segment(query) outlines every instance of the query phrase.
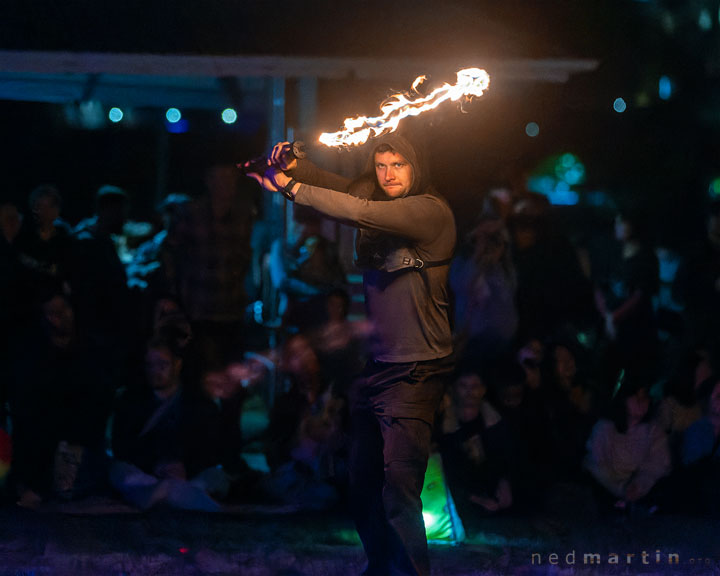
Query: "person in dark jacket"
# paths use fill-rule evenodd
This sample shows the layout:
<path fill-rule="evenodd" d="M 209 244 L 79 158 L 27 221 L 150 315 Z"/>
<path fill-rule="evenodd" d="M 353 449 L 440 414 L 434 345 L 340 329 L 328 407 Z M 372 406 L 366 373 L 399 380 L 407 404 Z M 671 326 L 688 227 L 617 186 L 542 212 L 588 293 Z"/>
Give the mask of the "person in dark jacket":
<path fill-rule="evenodd" d="M 112 431 L 112 445 L 113 459 L 110 465 L 110 483 L 130 503 L 142 509 L 161 504 L 183 509 L 218 511 L 221 505 L 215 498 L 224 498 L 229 488 L 229 478 L 225 471 L 223 453 L 227 439 L 223 432 L 223 408 L 206 395 L 185 390 L 181 384 L 182 354 L 168 334 L 162 334 L 149 341 L 145 358 L 146 382 L 144 386 L 125 389 L 115 402 Z M 205 374 L 206 386 L 216 385 L 209 380 L 225 378 L 222 371 L 208 369 Z"/>
<path fill-rule="evenodd" d="M 420 495 L 428 459 L 432 425 L 451 366 L 452 341 L 448 287 L 448 271 L 456 240 L 455 221 L 448 203 L 434 191 L 418 149 L 403 137 L 392 133 L 373 144 L 366 172 L 353 181 L 320 170 L 308 162 L 289 157 L 290 143 L 279 143 L 272 150 L 265 173 L 253 175 L 267 191 L 279 191 L 299 205 L 309 206 L 330 218 L 357 228 L 356 263 L 364 269 L 363 281 L 368 317 L 372 325 L 369 362 L 351 392 L 350 500 L 356 526 L 369 560 L 365 574 L 430 574 L 430 569 Z"/>

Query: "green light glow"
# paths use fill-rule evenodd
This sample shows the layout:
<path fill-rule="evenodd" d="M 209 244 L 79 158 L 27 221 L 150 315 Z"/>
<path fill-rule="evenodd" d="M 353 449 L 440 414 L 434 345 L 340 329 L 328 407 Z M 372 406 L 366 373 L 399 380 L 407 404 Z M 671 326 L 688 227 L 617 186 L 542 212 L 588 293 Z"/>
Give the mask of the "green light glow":
<path fill-rule="evenodd" d="M 424 485 L 421 497 L 423 505 L 423 514 L 426 530 L 427 540 L 439 543 L 455 543 L 464 540 L 465 536 L 464 529 L 455 509 L 449 490 L 445 481 L 440 454 L 436 453 L 431 455 L 426 472 Z"/>
<path fill-rule="evenodd" d="M 714 179 L 709 186 L 709 193 L 712 199 L 720 198 L 720 177 Z"/>

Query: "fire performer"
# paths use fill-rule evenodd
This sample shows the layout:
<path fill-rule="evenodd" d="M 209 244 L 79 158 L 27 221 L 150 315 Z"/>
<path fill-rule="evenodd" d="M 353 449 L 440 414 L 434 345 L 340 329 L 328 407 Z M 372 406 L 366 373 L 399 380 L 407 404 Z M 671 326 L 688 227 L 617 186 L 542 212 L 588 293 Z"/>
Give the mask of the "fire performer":
<path fill-rule="evenodd" d="M 351 413 L 350 500 L 355 523 L 368 558 L 367 575 L 406 574 L 430 575 L 430 568 L 422 509 L 421 494 L 428 458 L 434 416 L 443 393 L 446 377 L 451 370 L 452 339 L 449 317 L 448 271 L 457 238 L 454 218 L 448 203 L 435 192 L 418 150 L 407 139 L 394 133 L 380 138 L 370 154 L 366 172 L 352 181 L 319 169 L 305 159 L 293 159 L 288 142 L 278 143 L 272 150 L 264 174 L 251 174 L 267 191 L 281 191 L 289 200 L 315 209 L 327 217 L 356 228 L 356 263 L 362 268 L 367 312 L 373 328 L 371 357 L 351 393 Z"/>

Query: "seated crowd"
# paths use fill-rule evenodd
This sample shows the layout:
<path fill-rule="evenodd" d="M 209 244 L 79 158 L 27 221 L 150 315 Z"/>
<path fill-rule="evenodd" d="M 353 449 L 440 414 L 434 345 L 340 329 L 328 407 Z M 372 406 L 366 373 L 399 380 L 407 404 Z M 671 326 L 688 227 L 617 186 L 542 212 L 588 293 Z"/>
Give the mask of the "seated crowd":
<path fill-rule="evenodd" d="M 176 194 L 160 206 L 167 219 L 149 235 L 147 243 L 123 254 L 118 249 L 129 199 L 122 189 L 106 185 L 98 191 L 95 217 L 72 227 L 60 219 L 61 196 L 53 186 L 42 186 L 30 194 L 30 218 L 10 202 L 0 205 L 0 325 L 0 426 L 12 440 L 9 470 L 0 465 L 4 501 L 35 509 L 47 500 L 112 495 L 142 510 L 161 505 L 215 512 L 239 502 L 281 503 L 305 509 L 328 509 L 346 504 L 349 398 L 354 374 L 361 370 L 372 326 L 350 317 L 348 288 L 334 249 L 313 215 L 302 214 L 303 232 L 291 247 L 275 246 L 271 273 L 288 306 L 279 323 L 267 330 L 280 340 L 254 349 L 245 336 L 254 315 L 221 311 L 219 293 L 241 292 L 252 257 L 248 228 L 244 255 L 224 250 L 225 235 L 235 245 L 235 231 L 224 231 L 213 249 L 191 224 L 213 229 L 212 214 L 200 201 Z M 483 212 L 460 241 L 450 278 L 455 307 L 456 367 L 437 415 L 433 442 L 459 515 L 467 525 L 496 514 L 529 515 L 546 511 L 552 492 L 569 485 L 586 487 L 601 514 L 720 513 L 720 383 L 712 321 L 717 318 L 720 265 L 719 207 L 710 209 L 708 233 L 701 250 L 689 251 L 672 286 L 680 321 L 672 330 L 661 324 L 656 297 L 659 287 L 658 262 L 634 212 L 619 212 L 609 245 L 618 252 L 612 265 L 563 237 L 548 224 L 549 208 L 533 196 L 515 198 L 508 207 L 489 194 Z M 261 398 L 270 419 L 262 434 L 249 440 L 241 435 L 244 404 L 249 397 Z M 242 455 L 254 451 L 263 453 L 267 467 L 250 468 Z M 218 277 L 201 276 L 195 259 L 218 258 L 207 265 Z M 226 213 L 249 227 L 232 202 L 226 199 Z M 183 234 L 192 238 L 192 263 L 187 263 Z M 217 253 L 224 254 L 232 269 L 226 271 Z M 192 298 L 180 287 L 191 286 Z M 708 264 L 716 273 L 708 280 Z"/>

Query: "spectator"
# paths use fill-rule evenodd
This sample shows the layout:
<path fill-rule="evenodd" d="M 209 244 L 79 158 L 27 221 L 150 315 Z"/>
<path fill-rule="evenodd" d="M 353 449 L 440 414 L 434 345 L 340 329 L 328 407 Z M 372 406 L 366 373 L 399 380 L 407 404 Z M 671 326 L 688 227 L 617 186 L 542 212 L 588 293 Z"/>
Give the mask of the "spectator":
<path fill-rule="evenodd" d="M 336 396 L 323 380 L 319 361 L 307 338 L 301 335 L 294 335 L 288 340 L 283 349 L 281 368 L 290 385 L 288 390 L 277 398 L 271 411 L 266 452 L 267 460 L 272 472 L 266 487 L 269 495 L 286 502 L 309 508 L 324 508 L 335 504 L 340 496 L 333 484 L 338 455 L 343 447 L 342 416 L 345 402 Z"/>
<path fill-rule="evenodd" d="M 3 241 L 8 245 L 12 245 L 15 241 L 22 227 L 23 219 L 23 215 L 19 210 L 16 203 L 12 201 L 7 200 L 0 202 L 0 231 Z"/>
<path fill-rule="evenodd" d="M 720 320 L 720 198 L 711 202 L 707 213 L 705 234 L 699 246 L 694 246 L 682 260 L 675 277 L 672 288 L 673 299 L 683 306 L 686 328 L 686 340 L 689 347 L 696 350 L 704 348 L 717 346 L 717 327 Z"/>
<path fill-rule="evenodd" d="M 173 227 L 178 214 L 187 203 L 192 200 L 189 196 L 182 194 L 170 194 L 156 207 L 161 220 L 161 229 L 150 239 L 144 242 L 137 248 L 127 268 L 130 286 L 139 286 L 142 290 L 149 291 L 151 300 L 161 293 L 175 293 L 176 287 L 175 263 L 173 259 L 173 254 L 168 244 L 168 231 Z"/>
<path fill-rule="evenodd" d="M 684 484 L 679 485 L 679 497 L 684 504 L 684 509 L 695 513 L 699 512 L 708 513 L 715 517 L 720 516 L 720 496 L 718 492 L 718 484 L 720 480 L 720 378 L 714 375 L 702 382 L 698 392 L 703 410 L 703 417 L 689 426 L 684 435 L 682 458 Z"/>
<path fill-rule="evenodd" d="M 0 427 L 5 427 L 7 423 L 8 384 L 11 378 L 9 370 L 11 363 L 13 342 L 24 320 L 24 315 L 26 311 L 25 299 L 21 285 L 21 267 L 15 245 L 15 241 L 22 225 L 22 216 L 16 204 L 9 200 L 0 200 Z"/>
<path fill-rule="evenodd" d="M 238 183 L 239 172 L 234 165 L 216 164 L 209 167 L 205 174 L 205 195 L 181 207 L 175 225 L 168 233 L 169 247 L 173 250 L 179 300 L 191 322 L 194 338 L 193 347 L 187 360 L 196 379 L 202 365 L 222 366 L 242 359 L 244 350 L 244 322 L 246 299 L 244 280 L 251 261 L 250 237 L 254 212 L 250 199 L 239 194 Z"/>
<path fill-rule="evenodd" d="M 542 367 L 545 360 L 545 346 L 540 338 L 531 336 L 521 343 L 516 355 L 517 361 L 522 367 L 525 372 L 525 382 L 529 395 L 545 396 L 545 388 L 543 385 L 543 372 Z"/>
<path fill-rule="evenodd" d="M 653 299 L 659 288 L 659 275 L 658 260 L 647 238 L 640 215 L 629 210 L 618 213 L 615 219 L 615 238 L 619 242 L 621 250 L 617 264 L 612 269 L 608 277 L 600 280 L 597 284 L 595 294 L 597 309 L 605 323 L 605 333 L 609 340 L 606 365 L 609 374 L 617 374 L 621 368 L 629 368 L 634 371 L 645 372 L 656 366 L 658 338 Z M 657 373 L 650 376 L 655 379 Z"/>
<path fill-rule="evenodd" d="M 509 477 L 513 492 L 513 510 L 525 513 L 533 513 L 542 509 L 547 489 L 552 479 L 551 463 L 552 437 L 550 431 L 550 423 L 545 404 L 539 400 L 539 396 L 527 386 L 525 370 L 512 355 L 506 355 L 498 358 L 488 370 L 488 381 L 499 411 L 507 428 L 512 449 L 512 456 L 509 463 Z"/>
<path fill-rule="evenodd" d="M 86 345 L 95 369 L 94 381 L 98 392 L 92 395 L 98 403 L 92 408 L 99 416 L 95 444 L 103 447 L 105 443 L 105 423 L 111 412 L 113 399 L 116 391 L 126 384 L 130 337 L 139 321 L 133 309 L 124 266 L 118 255 L 113 237 L 121 233 L 128 209 L 128 199 L 125 191 L 115 186 L 105 185 L 98 190 L 96 197 L 96 212 L 94 216 L 80 223 L 73 232 L 68 263 L 68 281 L 74 305 L 78 337 Z"/>
<path fill-rule="evenodd" d="M 67 497 L 81 495 L 98 486 L 102 472 L 101 465 L 103 452 L 100 446 L 93 444 L 96 429 L 100 426 L 102 417 L 95 408 L 97 389 L 94 385 L 92 367 L 87 348 L 77 338 L 74 310 L 68 298 L 60 290 L 50 291 L 41 300 L 40 314 L 17 348 L 11 399 L 12 432 L 14 448 L 13 474 L 21 506 L 35 507 L 52 493 L 54 482 L 56 491 Z M 72 464 L 72 470 L 54 469 L 55 456 L 61 441 L 78 455 L 78 460 Z M 64 476 L 61 483 L 56 482 L 60 475 Z"/>
<path fill-rule="evenodd" d="M 482 362 L 491 360 L 495 356 L 507 351 L 515 334 L 518 320 L 515 301 L 516 291 L 516 274 L 510 251 L 509 234 L 502 220 L 497 217 L 483 217 L 471 232 L 469 241 L 452 262 L 449 280 L 454 299 L 455 316 L 456 352 L 460 358 L 465 353 Z"/>
<path fill-rule="evenodd" d="M 336 395 L 347 398 L 351 383 L 364 366 L 367 357 L 366 346 L 366 341 L 369 335 L 370 328 L 367 322 L 350 322 L 348 317 L 350 298 L 347 292 L 340 287 L 331 291 L 326 298 L 327 321 L 309 334 L 313 347 L 317 352 L 324 378 L 333 389 Z"/>
<path fill-rule="evenodd" d="M 225 440 L 222 435 L 221 416 L 217 406 L 209 397 L 188 393 L 184 390 L 181 383 L 183 360 L 173 342 L 157 337 L 148 344 L 146 359 L 146 386 L 126 390 L 119 398 L 115 407 L 112 432 L 112 447 L 114 459 L 111 465 L 110 478 L 112 486 L 134 505 L 144 509 L 160 504 L 186 509 L 218 511 L 221 506 L 215 498 L 224 498 L 229 488 L 229 479 L 222 466 L 222 447 Z M 215 378 L 216 374 L 207 374 L 208 380 Z"/>
<path fill-rule="evenodd" d="M 652 416 L 647 388 L 637 380 L 621 377 L 620 387 L 612 401 L 610 417 L 600 419 L 594 426 L 587 444 L 587 451 L 584 466 L 595 481 L 601 511 L 634 509 L 639 505 L 650 512 L 660 496 L 652 493 L 660 479 L 668 475 L 671 469 L 671 457 L 666 434 Z"/>
<path fill-rule="evenodd" d="M 326 297 L 334 289 L 342 288 L 346 282 L 345 273 L 339 259 L 337 246 L 324 235 L 322 229 L 322 216 L 311 208 L 298 205 L 293 207 L 294 233 L 288 239 L 288 246 L 283 246 L 282 240 L 276 240 L 271 247 L 270 260 L 270 271 L 273 284 L 281 293 L 283 297 L 280 307 L 284 327 L 291 333 L 306 333 L 327 321 Z"/>
<path fill-rule="evenodd" d="M 139 341 L 134 343 L 131 348 L 130 361 L 130 369 L 135 371 L 128 374 L 128 388 L 143 383 L 145 372 L 144 368 L 147 342 L 155 338 L 162 338 L 168 340 L 182 356 L 186 357 L 192 342 L 192 330 L 189 320 L 181 307 L 177 297 L 168 293 L 157 293 L 151 298 L 149 293 L 142 310 L 142 326 L 137 337 Z M 183 369 L 185 386 L 195 387 L 197 392 L 201 388 L 199 382 L 189 381 L 188 371 Z"/>
<path fill-rule="evenodd" d="M 29 198 L 29 205 L 33 218 L 32 222 L 25 222 L 17 239 L 17 247 L 23 271 L 25 289 L 32 293 L 43 294 L 51 287 L 65 281 L 71 229 L 67 223 L 60 219 L 62 200 L 60 193 L 53 185 L 41 185 L 33 190 Z"/>
<path fill-rule="evenodd" d="M 512 503 L 512 491 L 509 479 L 509 465 L 511 450 L 509 434 L 504 421 L 499 413 L 486 399 L 487 386 L 476 371 L 469 369 L 460 373 L 453 383 L 450 391 L 444 398 L 439 425 L 438 443 L 448 484 L 461 517 L 464 521 L 508 508 Z"/>
<path fill-rule="evenodd" d="M 553 439 L 552 444 L 553 469 L 556 479 L 567 481 L 579 480 L 586 442 L 596 418 L 595 413 L 595 399 L 592 391 L 585 380 L 585 376 L 579 369 L 575 347 L 567 341 L 556 341 L 548 347 L 546 373 L 544 378 L 548 391 L 548 397 Z"/>
<path fill-rule="evenodd" d="M 516 202 L 509 223 L 512 239 L 513 258 L 517 275 L 517 302 L 519 322 L 518 333 L 522 341 L 534 335 L 545 340 L 571 325 L 577 328 L 587 324 L 593 320 L 592 287 L 581 267 L 577 252 L 568 239 L 551 226 L 547 201 L 544 197 L 533 194 Z"/>
<path fill-rule="evenodd" d="M 171 338 L 172 342 L 184 356 L 187 352 L 187 348 L 192 338 L 192 328 L 188 319 L 176 297 L 169 295 L 160 295 L 154 302 L 152 313 L 152 325 L 150 337 L 158 337 L 164 334 L 166 337 Z"/>
<path fill-rule="evenodd" d="M 694 351 L 689 352 L 663 387 L 663 397 L 658 407 L 658 423 L 668 435 L 674 465 L 680 463 L 682 445 L 685 432 L 690 426 L 702 417 L 702 408 L 698 400 L 697 393 L 698 387 L 707 376 L 702 371 L 703 358 Z"/>

